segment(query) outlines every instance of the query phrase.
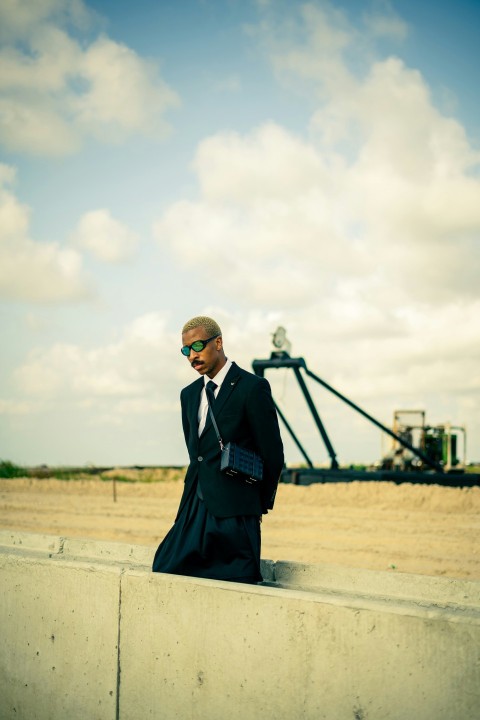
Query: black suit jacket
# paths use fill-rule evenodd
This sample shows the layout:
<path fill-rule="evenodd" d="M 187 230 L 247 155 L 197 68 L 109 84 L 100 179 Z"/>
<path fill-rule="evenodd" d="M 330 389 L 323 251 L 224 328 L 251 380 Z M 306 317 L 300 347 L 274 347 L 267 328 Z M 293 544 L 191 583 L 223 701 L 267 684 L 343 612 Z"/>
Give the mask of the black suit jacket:
<path fill-rule="evenodd" d="M 181 391 L 181 401 L 183 429 L 190 460 L 186 475 L 184 492 L 180 504 L 178 515 L 192 490 L 197 476 L 207 510 L 216 517 L 227 517 L 239 515 L 260 515 L 272 508 L 284 459 L 277 415 L 268 381 L 244 370 L 233 363 L 222 384 L 214 405 L 214 413 L 223 443 L 233 442 L 257 452 L 264 460 L 264 479 L 259 483 L 250 484 L 236 477 L 231 477 L 220 471 L 220 446 L 209 413 L 203 434 L 198 438 L 198 412 L 201 392 L 205 381 L 202 376 Z"/>

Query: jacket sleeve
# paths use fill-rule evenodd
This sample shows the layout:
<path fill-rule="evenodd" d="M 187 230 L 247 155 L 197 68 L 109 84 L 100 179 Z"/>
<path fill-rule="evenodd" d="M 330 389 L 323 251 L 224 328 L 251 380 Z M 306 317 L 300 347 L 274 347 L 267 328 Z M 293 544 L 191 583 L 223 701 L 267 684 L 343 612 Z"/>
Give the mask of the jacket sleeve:
<path fill-rule="evenodd" d="M 182 424 L 185 442 L 187 448 L 189 448 L 190 428 L 190 424 L 187 413 L 186 406 L 187 405 L 183 389 L 180 395 Z"/>
<path fill-rule="evenodd" d="M 257 382 L 253 383 L 246 403 L 247 415 L 252 434 L 258 454 L 262 457 L 264 464 L 264 479 L 260 486 L 263 513 L 273 508 L 279 479 L 284 463 L 283 445 L 280 433 L 277 414 L 271 392 L 270 385 L 266 379 L 262 378 Z"/>

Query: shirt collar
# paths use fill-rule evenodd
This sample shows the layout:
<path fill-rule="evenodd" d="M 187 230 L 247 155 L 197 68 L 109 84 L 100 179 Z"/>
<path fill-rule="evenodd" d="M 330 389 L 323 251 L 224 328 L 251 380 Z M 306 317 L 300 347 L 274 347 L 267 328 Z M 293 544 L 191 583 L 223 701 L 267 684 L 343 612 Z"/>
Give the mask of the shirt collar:
<path fill-rule="evenodd" d="M 220 388 L 229 370 L 232 365 L 232 361 L 227 358 L 225 364 L 219 372 L 215 376 L 212 380 L 217 386 L 219 388 Z M 206 375 L 204 375 L 204 387 L 211 379 Z"/>

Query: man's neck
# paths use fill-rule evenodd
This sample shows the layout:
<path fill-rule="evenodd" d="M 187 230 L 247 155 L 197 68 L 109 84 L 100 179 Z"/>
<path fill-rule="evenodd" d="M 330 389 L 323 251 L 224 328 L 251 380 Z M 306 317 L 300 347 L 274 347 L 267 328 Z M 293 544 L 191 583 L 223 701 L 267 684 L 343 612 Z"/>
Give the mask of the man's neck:
<path fill-rule="evenodd" d="M 227 361 L 227 359 L 228 358 L 224 357 L 222 363 L 218 368 L 217 366 L 212 374 L 207 373 L 207 378 L 208 376 L 211 380 L 212 379 L 222 370 L 225 365 Z"/>
<path fill-rule="evenodd" d="M 215 375 L 210 376 L 208 375 L 205 376 L 205 382 L 207 382 L 207 379 L 213 379 L 217 385 L 221 385 L 225 379 L 230 370 L 232 366 L 232 361 L 225 357 L 225 361 L 220 369 L 215 372 Z"/>

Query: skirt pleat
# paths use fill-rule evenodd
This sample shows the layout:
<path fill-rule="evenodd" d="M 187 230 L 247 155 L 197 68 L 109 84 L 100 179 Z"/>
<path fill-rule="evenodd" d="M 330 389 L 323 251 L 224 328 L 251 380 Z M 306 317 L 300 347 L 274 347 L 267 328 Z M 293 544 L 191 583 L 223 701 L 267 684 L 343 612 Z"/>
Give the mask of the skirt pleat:
<path fill-rule="evenodd" d="M 152 567 L 153 571 L 174 574 L 222 580 L 251 583 L 261 582 L 260 563 L 261 538 L 260 533 L 260 518 L 256 516 L 237 516 L 225 518 L 218 518 L 209 513 L 203 501 L 198 496 L 195 488 L 192 491 L 175 523 L 157 549 Z"/>

